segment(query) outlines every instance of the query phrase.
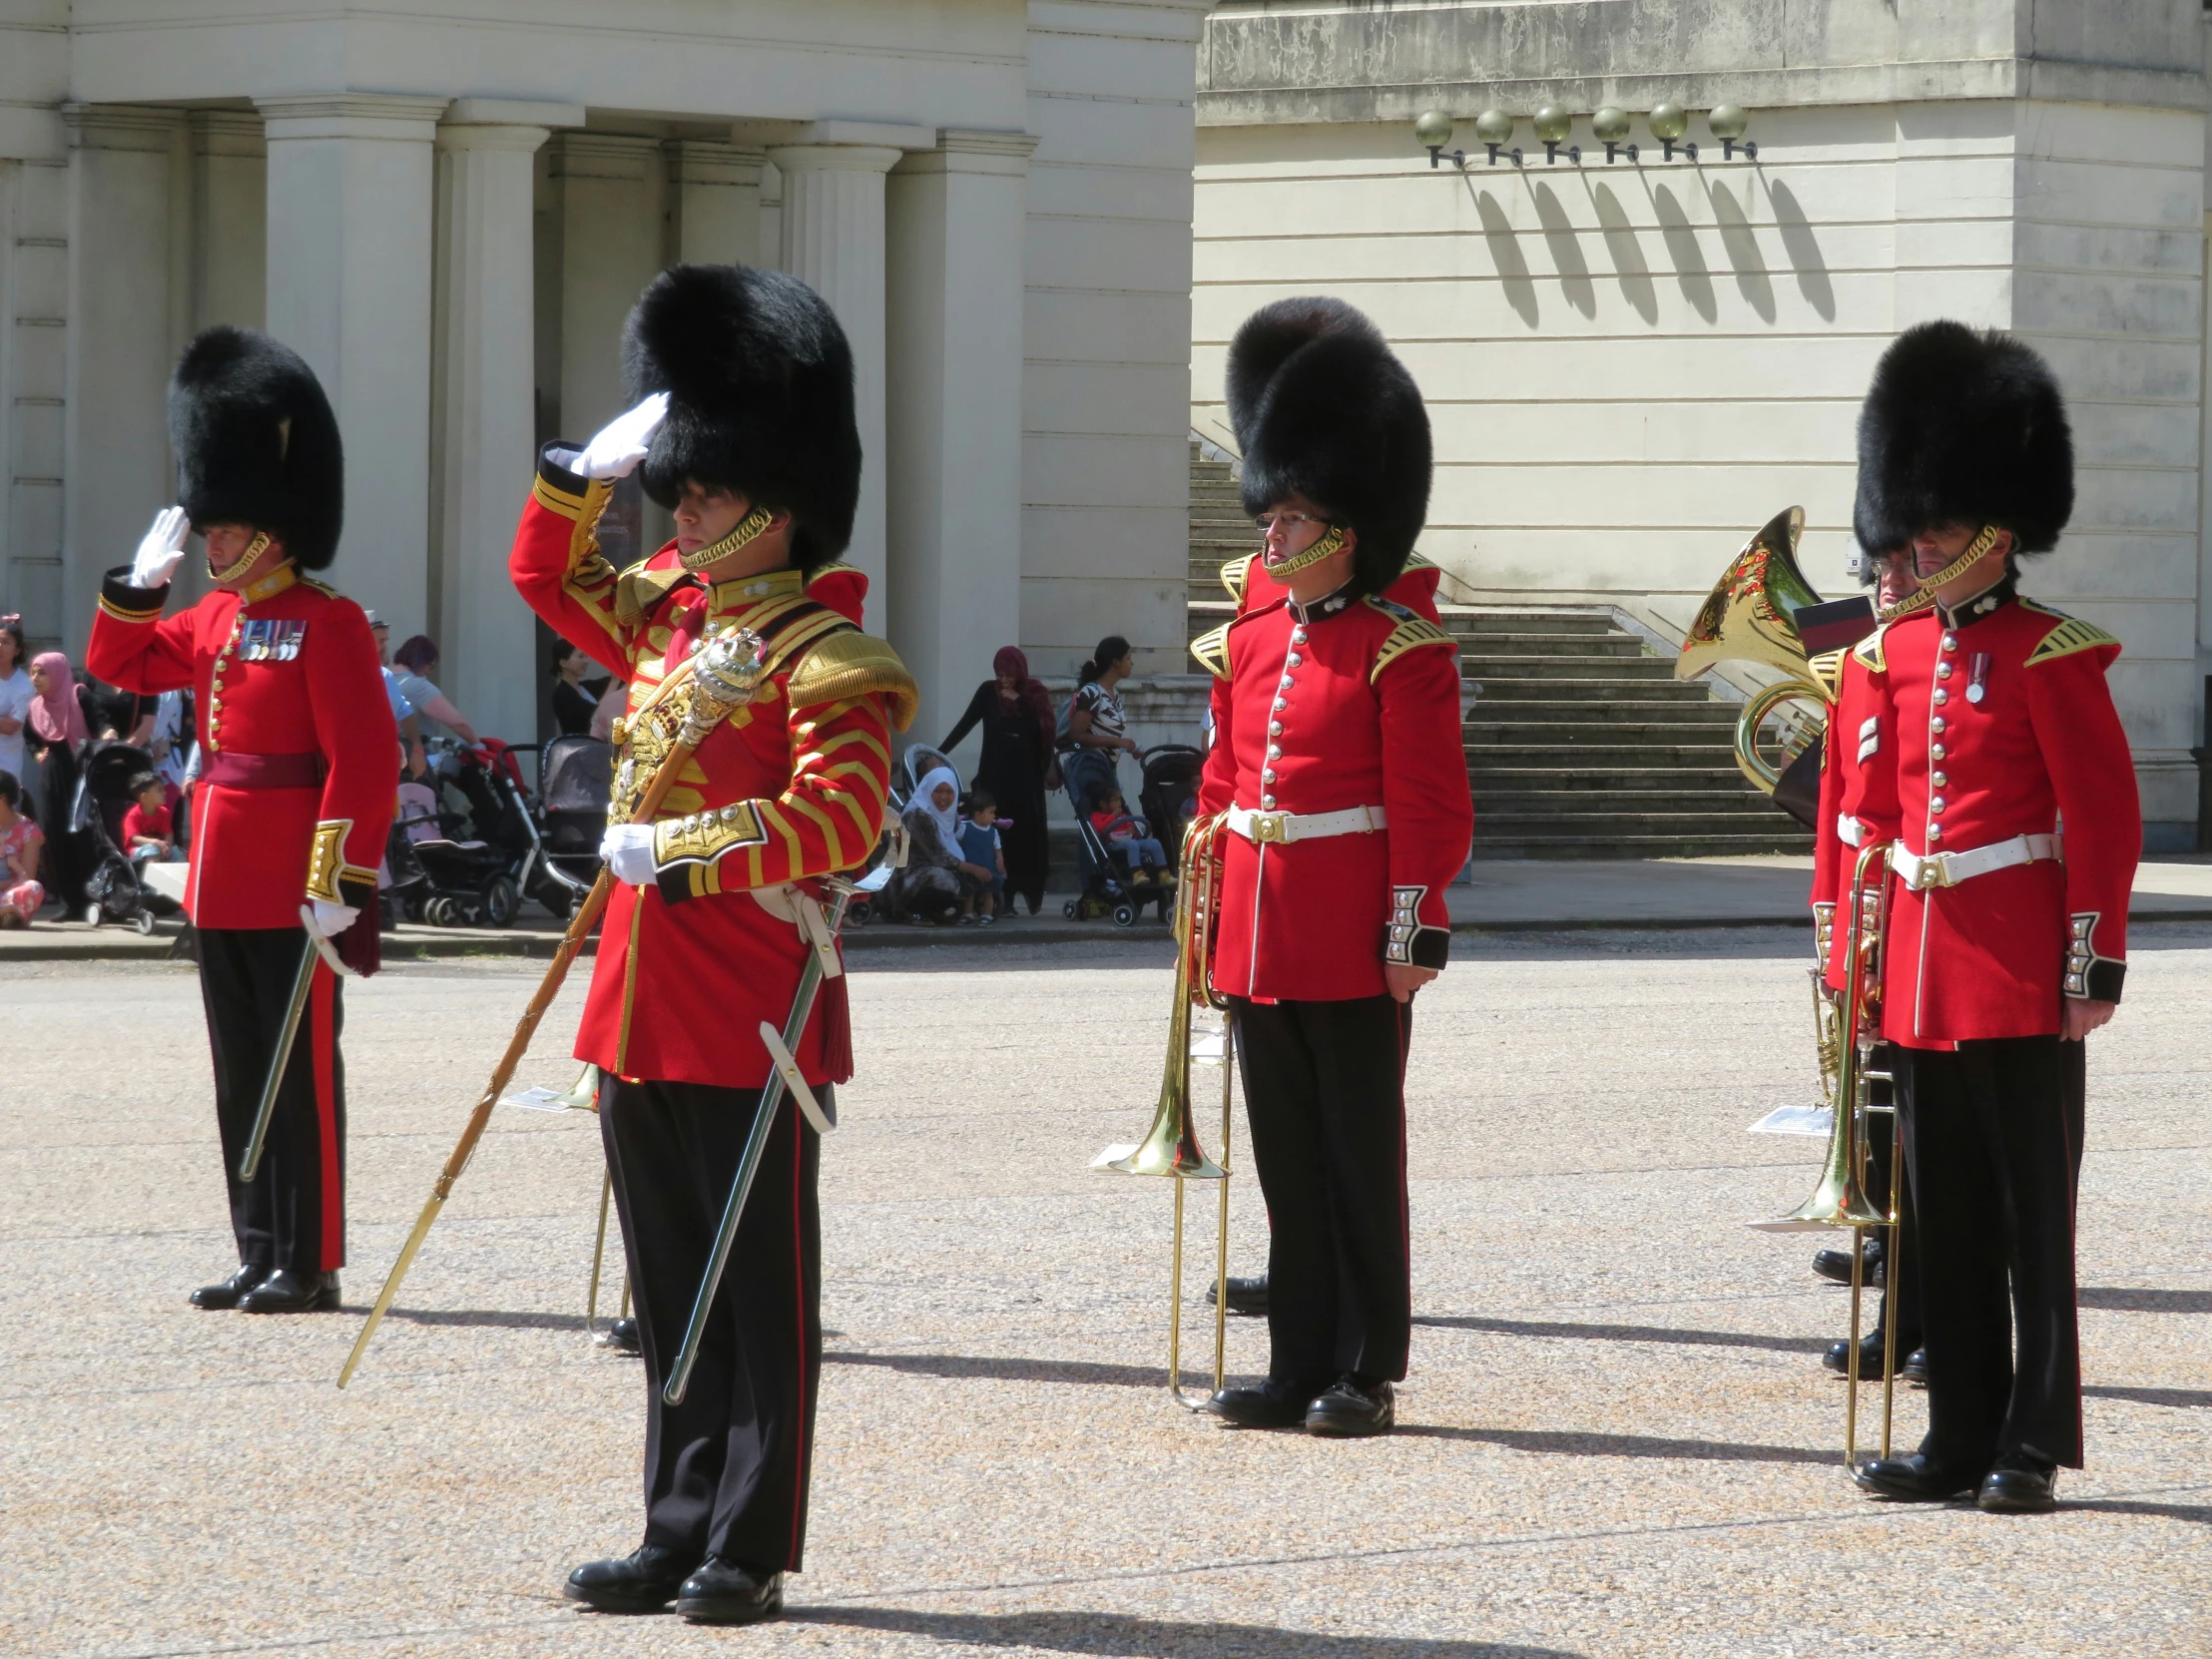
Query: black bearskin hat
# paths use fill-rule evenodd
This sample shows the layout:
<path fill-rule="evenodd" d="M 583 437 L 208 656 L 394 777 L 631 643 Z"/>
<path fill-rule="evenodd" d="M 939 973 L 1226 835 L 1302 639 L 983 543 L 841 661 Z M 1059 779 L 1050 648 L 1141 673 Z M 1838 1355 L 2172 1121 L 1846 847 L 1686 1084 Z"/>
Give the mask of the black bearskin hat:
<path fill-rule="evenodd" d="M 2000 331 L 1977 332 L 1953 320 L 1919 323 L 1901 334 L 1882 356 L 1861 413 L 1858 430 L 1858 479 L 1853 530 L 1869 554 L 1895 551 L 1925 530 L 1945 525 L 1997 525 L 2012 532 L 2017 552 L 2033 554 L 2053 549 L 2073 507 L 2073 456 L 2063 399 L 2049 367 L 2031 347 Z"/>
<path fill-rule="evenodd" d="M 628 318 L 622 343 L 626 396 L 632 404 L 659 390 L 670 393 L 669 415 L 656 434 L 643 467 L 643 487 L 658 503 L 673 506 L 686 479 L 731 490 L 759 506 L 793 513 L 793 561 L 808 570 L 836 557 L 850 543 L 862 457 L 854 413 L 853 365 L 845 334 L 827 302 L 806 283 L 786 274 L 741 266 L 677 265 L 649 283 Z"/>
<path fill-rule="evenodd" d="M 1243 451 L 1242 492 L 1247 511 L 1257 514 L 1295 494 L 1304 495 L 1358 533 L 1354 582 L 1363 593 L 1380 594 L 1401 573 L 1424 522 L 1431 475 L 1430 431 L 1419 388 L 1373 323 L 1355 307 L 1333 297 L 1304 295 L 1262 306 L 1240 326 L 1229 348 L 1226 379 L 1229 416 Z"/>
<path fill-rule="evenodd" d="M 264 333 L 226 325 L 207 329 L 186 348 L 168 391 L 168 432 L 178 468 L 179 502 L 194 525 L 241 524 L 269 534 L 304 569 L 322 569 L 336 553 L 343 515 L 343 455 L 337 422 L 315 374 L 294 350 Z"/>

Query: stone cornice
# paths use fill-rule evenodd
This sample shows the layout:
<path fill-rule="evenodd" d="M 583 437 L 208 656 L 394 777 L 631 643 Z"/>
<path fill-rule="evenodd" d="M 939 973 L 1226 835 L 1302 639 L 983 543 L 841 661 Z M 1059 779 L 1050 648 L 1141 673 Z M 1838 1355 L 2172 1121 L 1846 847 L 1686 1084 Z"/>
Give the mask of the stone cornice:
<path fill-rule="evenodd" d="M 256 98 L 270 141 L 333 138 L 428 142 L 435 136 L 435 124 L 451 102 L 444 97 L 349 92 Z"/>

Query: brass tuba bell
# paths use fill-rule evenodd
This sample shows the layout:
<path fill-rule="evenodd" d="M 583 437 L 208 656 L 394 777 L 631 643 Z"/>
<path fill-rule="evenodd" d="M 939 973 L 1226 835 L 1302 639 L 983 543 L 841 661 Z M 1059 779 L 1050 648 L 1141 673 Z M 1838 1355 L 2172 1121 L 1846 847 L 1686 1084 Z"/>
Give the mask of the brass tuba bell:
<path fill-rule="evenodd" d="M 1689 679 L 1722 661 L 1750 661 L 1781 672 L 1783 679 L 1753 695 L 1739 719 L 1734 745 L 1738 766 L 1752 784 L 1806 822 L 1818 801 L 1804 801 L 1804 782 L 1817 799 L 1817 774 L 1784 790 L 1784 779 L 1826 730 L 1827 711 L 1835 702 L 1835 659 L 1810 655 L 1798 629 L 1797 612 L 1821 603 L 1821 597 L 1804 576 L 1795 559 L 1805 520 L 1803 507 L 1794 506 L 1778 514 L 1755 534 L 1730 564 L 1688 630 L 1675 669 L 1676 679 Z M 1778 708 L 1792 702 L 1815 705 L 1818 714 L 1800 723 L 1785 741 L 1780 767 L 1759 753 L 1759 729 Z"/>

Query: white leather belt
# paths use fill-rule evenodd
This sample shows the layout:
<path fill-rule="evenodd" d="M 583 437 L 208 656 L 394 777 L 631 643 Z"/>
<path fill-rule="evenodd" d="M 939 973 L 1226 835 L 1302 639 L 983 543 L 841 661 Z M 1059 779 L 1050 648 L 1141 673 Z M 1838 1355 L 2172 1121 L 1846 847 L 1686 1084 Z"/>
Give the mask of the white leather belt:
<path fill-rule="evenodd" d="M 2062 836 L 2052 833 L 2029 833 L 1979 847 L 1919 855 L 1893 843 L 1890 856 L 1891 864 L 1911 890 L 1924 891 L 1934 887 L 1948 886 L 2000 869 L 2062 856 Z"/>
<path fill-rule="evenodd" d="M 1256 843 L 1283 843 L 1384 830 L 1388 822 L 1383 808 L 1365 806 L 1328 813 L 1302 815 L 1283 812 L 1260 812 L 1232 806 L 1225 817 L 1229 829 Z"/>

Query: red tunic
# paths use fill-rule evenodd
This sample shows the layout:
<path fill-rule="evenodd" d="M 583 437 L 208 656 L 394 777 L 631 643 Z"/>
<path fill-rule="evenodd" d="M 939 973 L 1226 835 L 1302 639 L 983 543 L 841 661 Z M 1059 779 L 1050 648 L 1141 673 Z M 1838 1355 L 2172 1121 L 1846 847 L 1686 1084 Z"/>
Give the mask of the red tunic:
<path fill-rule="evenodd" d="M 1258 605 L 1192 648 L 1217 676 L 1212 702 L 1215 735 L 1202 778 L 1200 812 L 1212 814 L 1233 806 L 1305 816 L 1381 806 L 1387 829 L 1262 845 L 1238 833 L 1227 835 L 1212 981 L 1220 993 L 1283 1000 L 1341 1000 L 1384 994 L 1383 963 L 1396 921 L 1398 958 L 1440 968 L 1449 948 L 1445 890 L 1467 857 L 1473 819 L 1461 732 L 1457 646 L 1433 622 L 1390 600 L 1331 598 L 1297 613 L 1286 598 Z"/>
<path fill-rule="evenodd" d="M 1884 981 L 1884 1035 L 1909 1047 L 1944 1048 L 1958 1041 L 2056 1033 L 2063 996 L 2118 1000 L 2124 969 L 2127 908 L 2142 838 L 2132 758 L 2104 676 L 2120 647 L 2099 629 L 2013 595 L 2007 584 L 1951 613 L 1923 612 L 1883 628 L 1851 651 L 1882 748 L 1866 762 L 1866 800 L 1894 799 L 1899 843 L 1911 853 L 1963 852 L 2020 837 L 2063 831 L 2063 859 L 2037 858 L 1918 892 L 1896 882 Z"/>
<path fill-rule="evenodd" d="M 1816 919 L 1817 942 L 1832 985 L 1841 986 L 1841 955 L 1831 950 L 1833 925 L 1845 908 L 1850 881 L 1863 847 L 1895 838 L 1898 828 L 1896 719 L 1862 661 L 1846 651 L 1837 667 L 1838 694 L 1826 734 L 1820 804 L 1815 825 L 1816 858 L 1811 897 Z M 1869 874 L 1883 873 L 1887 865 L 1877 865 Z"/>
<path fill-rule="evenodd" d="M 398 739 L 366 618 L 358 604 L 284 566 L 244 595 L 217 591 L 173 618 L 160 616 L 168 591 L 131 588 L 117 571 L 107 577 L 86 656 L 92 675 L 141 695 L 193 687 L 204 777 L 196 788 L 186 904 L 195 925 L 214 928 L 296 928 L 303 896 L 318 896 L 361 907 L 371 903 L 396 797 Z M 243 779 L 256 768 L 275 779 L 297 778 L 276 787 L 234 787 L 221 781 L 227 773 Z"/>
<path fill-rule="evenodd" d="M 630 685 L 615 805 L 626 812 L 666 751 L 688 693 L 677 689 L 657 704 L 654 694 L 694 641 L 736 622 L 770 640 L 772 670 L 752 703 L 725 720 L 686 764 L 655 820 L 658 884 L 613 888 L 575 1054 L 621 1076 L 749 1089 L 764 1085 L 771 1065 L 757 1028 L 786 1025 L 808 948 L 792 921 L 771 913 L 752 892 L 795 882 L 814 892 L 821 877 L 864 862 L 881 831 L 890 770 L 889 735 L 912 718 L 912 688 L 886 647 L 855 632 L 865 577 L 833 565 L 806 584 L 794 569 L 709 586 L 682 571 L 673 544 L 619 575 L 598 551 L 594 530 L 610 491 L 546 460 L 518 530 L 509 565 L 520 594 L 550 626 Z M 850 1076 L 850 1045 L 842 978 L 828 980 L 795 1056 L 810 1083 L 839 1082 Z"/>

